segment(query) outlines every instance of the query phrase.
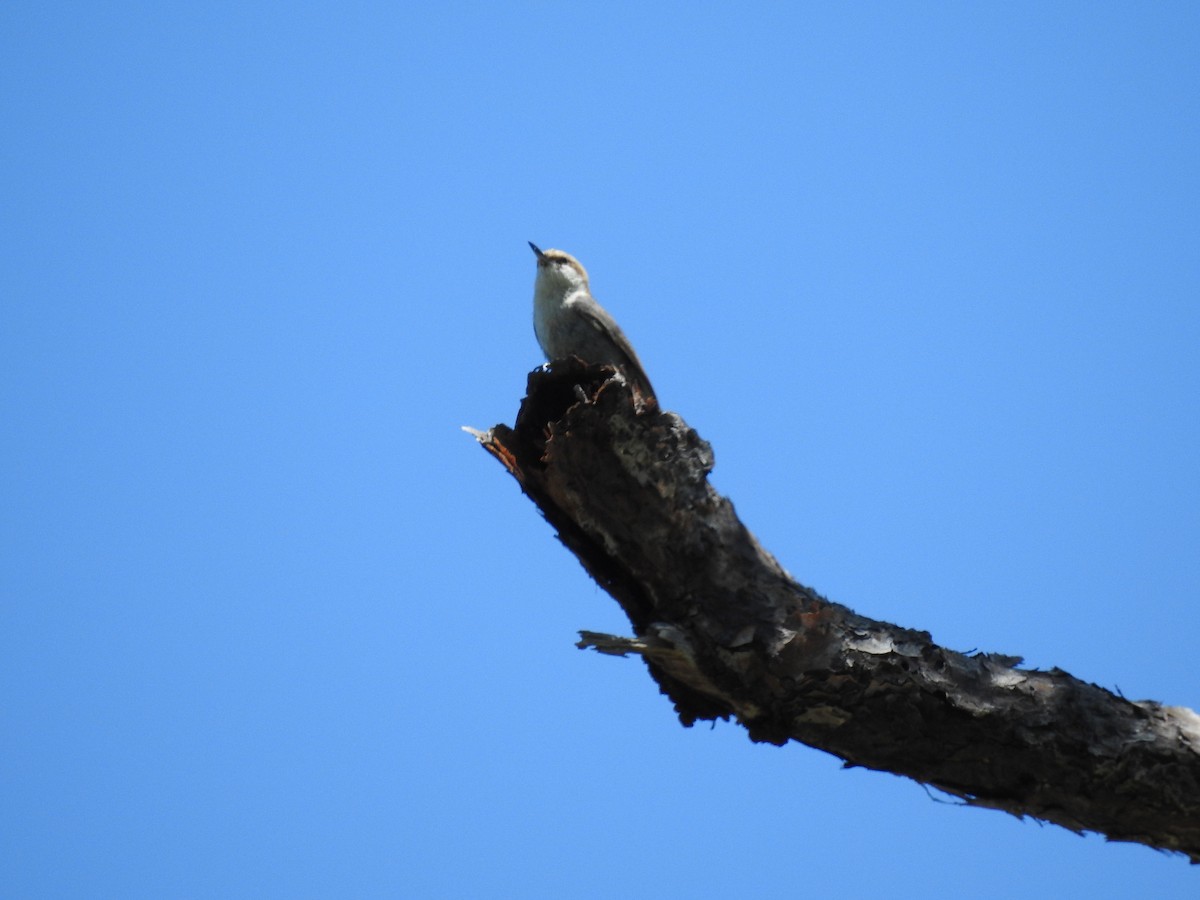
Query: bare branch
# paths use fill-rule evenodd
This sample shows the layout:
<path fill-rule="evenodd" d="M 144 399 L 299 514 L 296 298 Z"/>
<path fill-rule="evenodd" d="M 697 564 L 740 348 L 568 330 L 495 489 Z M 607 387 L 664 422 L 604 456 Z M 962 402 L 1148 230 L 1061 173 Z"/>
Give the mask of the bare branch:
<path fill-rule="evenodd" d="M 837 755 L 849 764 L 902 774 L 969 803 L 1185 854 L 1200 863 L 1200 717 L 1188 709 L 1129 701 L 1057 669 L 1043 672 L 1018 668 L 1020 659 L 992 654 L 966 655 L 936 646 L 928 634 L 865 618 L 796 582 L 739 521 L 730 502 L 707 484 L 714 458 L 709 446 L 675 414 L 636 408 L 629 388 L 608 369 L 569 361 L 533 373 L 515 428 L 500 425 L 476 437 L 511 472 L 594 579 L 620 603 L 633 625 L 634 639 L 583 633 L 581 644 L 611 654 L 639 653 L 686 726 L 699 719 L 736 718 L 755 740 L 780 744 L 793 739 Z"/>

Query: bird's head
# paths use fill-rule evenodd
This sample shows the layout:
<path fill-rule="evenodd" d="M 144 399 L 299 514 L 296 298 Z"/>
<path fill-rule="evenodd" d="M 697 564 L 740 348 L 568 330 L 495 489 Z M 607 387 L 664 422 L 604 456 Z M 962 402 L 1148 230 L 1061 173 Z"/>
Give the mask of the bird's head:
<path fill-rule="evenodd" d="M 537 258 L 537 266 L 536 285 L 563 291 L 570 291 L 579 287 L 588 288 L 588 275 L 581 263 L 571 255 L 563 251 L 554 249 L 542 250 L 530 241 L 530 246 Z"/>

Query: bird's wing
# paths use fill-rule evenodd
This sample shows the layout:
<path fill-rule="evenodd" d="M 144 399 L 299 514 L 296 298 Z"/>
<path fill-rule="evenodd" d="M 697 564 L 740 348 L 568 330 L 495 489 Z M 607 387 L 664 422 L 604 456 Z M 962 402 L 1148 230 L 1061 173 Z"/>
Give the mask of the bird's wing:
<path fill-rule="evenodd" d="M 639 358 L 631 344 L 613 318 L 606 310 L 597 303 L 579 307 L 581 318 L 600 333 L 609 335 L 623 359 L 617 361 L 638 384 L 643 393 L 653 398 L 655 394 Z"/>

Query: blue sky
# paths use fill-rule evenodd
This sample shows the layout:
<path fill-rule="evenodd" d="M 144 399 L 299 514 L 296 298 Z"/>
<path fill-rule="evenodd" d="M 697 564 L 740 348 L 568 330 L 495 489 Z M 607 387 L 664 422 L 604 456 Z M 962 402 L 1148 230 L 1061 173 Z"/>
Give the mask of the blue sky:
<path fill-rule="evenodd" d="M 1200 9 L 1193 4 L 601 5 L 249 4 L 7 4 L 0 13 L 0 406 L 6 433 L 0 448 L 0 886 L 19 897 L 634 897 L 727 895 L 1057 897 L 1195 896 L 1197 874 L 1178 858 L 934 801 L 914 782 L 854 769 L 810 748 L 753 746 L 735 724 L 682 729 L 640 664 L 576 651 L 576 630 L 629 631 L 615 603 L 593 585 L 502 469 L 458 429 L 512 420 L 538 351 L 531 329 L 532 241 L 576 253 L 640 353 L 661 398 L 715 446 L 714 484 L 796 578 L 864 614 L 927 630 L 948 647 L 1014 653 L 1137 697 L 1200 706 L 1193 635 L 1200 567 Z"/>

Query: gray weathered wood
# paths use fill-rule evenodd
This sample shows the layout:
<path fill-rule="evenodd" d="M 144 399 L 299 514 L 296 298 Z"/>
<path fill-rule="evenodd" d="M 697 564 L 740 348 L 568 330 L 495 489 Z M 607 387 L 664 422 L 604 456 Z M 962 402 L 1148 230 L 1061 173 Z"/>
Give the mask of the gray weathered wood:
<path fill-rule="evenodd" d="M 507 467 L 591 575 L 621 604 L 633 625 L 634 639 L 585 633 L 581 646 L 642 656 L 684 723 L 730 716 L 745 726 L 753 740 L 780 744 L 793 739 L 837 755 L 847 763 L 904 775 L 974 804 L 1180 853 L 1200 863 L 1200 717 L 1188 709 L 1127 700 L 1063 672 L 1022 669 L 1014 658 L 985 654 L 964 655 L 935 645 L 927 634 L 861 616 L 796 582 L 739 521 L 730 502 L 708 484 L 713 451 L 679 416 L 653 408 L 637 410 L 629 388 L 608 369 L 570 361 L 533 373 L 514 429 L 501 425 L 477 437 Z"/>

